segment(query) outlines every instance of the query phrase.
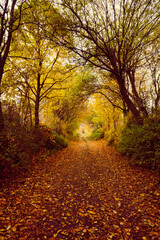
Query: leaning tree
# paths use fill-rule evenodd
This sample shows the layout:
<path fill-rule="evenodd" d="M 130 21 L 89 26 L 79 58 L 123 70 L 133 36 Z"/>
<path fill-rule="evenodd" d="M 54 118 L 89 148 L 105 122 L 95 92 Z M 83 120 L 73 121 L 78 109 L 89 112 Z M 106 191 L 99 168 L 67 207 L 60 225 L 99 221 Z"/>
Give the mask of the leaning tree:
<path fill-rule="evenodd" d="M 159 18 L 160 14 L 158 1 L 146 0 L 75 0 L 64 0 L 56 2 L 60 7 L 59 14 L 60 18 L 57 17 L 57 24 L 53 26 L 50 21 L 46 29 L 46 33 L 49 38 L 57 37 L 58 42 L 74 52 L 80 57 L 84 64 L 89 63 L 103 70 L 111 73 L 118 84 L 120 93 L 129 110 L 133 115 L 137 122 L 141 122 L 142 118 L 148 115 L 147 108 L 144 101 L 138 91 L 137 87 L 136 70 L 142 65 L 145 58 L 144 55 L 144 49 L 146 51 L 159 36 L 160 25 L 159 24 Z M 58 31 L 60 37 L 55 36 L 55 30 Z"/>

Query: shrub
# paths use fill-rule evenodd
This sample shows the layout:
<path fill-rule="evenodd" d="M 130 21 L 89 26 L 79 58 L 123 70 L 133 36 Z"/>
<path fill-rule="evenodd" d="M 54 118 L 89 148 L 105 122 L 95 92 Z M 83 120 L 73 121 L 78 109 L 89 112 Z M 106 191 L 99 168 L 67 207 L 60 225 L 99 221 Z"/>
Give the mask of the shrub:
<path fill-rule="evenodd" d="M 56 144 L 59 149 L 64 148 L 68 146 L 68 142 L 65 138 L 64 136 L 60 135 L 59 135 L 56 133 L 55 132 L 53 139 L 54 140 Z"/>
<path fill-rule="evenodd" d="M 38 129 L 31 128 L 15 122 L 11 122 L 6 124 L 5 132 L 0 134 L 0 176 L 4 177 L 8 177 L 15 168 L 19 169 L 24 167 L 26 168 L 28 163 L 30 165 L 30 160 L 34 155 L 43 150 L 55 151 L 68 146 L 68 142 L 66 141 L 64 137 L 52 132 L 49 128 L 43 126 Z"/>
<path fill-rule="evenodd" d="M 88 140 L 99 140 L 103 138 L 104 136 L 103 129 L 101 128 L 99 128 L 94 131 L 93 132 L 88 138 Z"/>
<path fill-rule="evenodd" d="M 159 119 L 149 118 L 151 119 L 145 120 L 145 121 L 143 125 L 137 125 L 133 123 L 126 125 L 122 131 L 121 139 L 118 145 L 118 148 L 119 152 L 131 158 L 132 163 L 137 163 L 154 169 L 160 167 L 160 123 Z"/>

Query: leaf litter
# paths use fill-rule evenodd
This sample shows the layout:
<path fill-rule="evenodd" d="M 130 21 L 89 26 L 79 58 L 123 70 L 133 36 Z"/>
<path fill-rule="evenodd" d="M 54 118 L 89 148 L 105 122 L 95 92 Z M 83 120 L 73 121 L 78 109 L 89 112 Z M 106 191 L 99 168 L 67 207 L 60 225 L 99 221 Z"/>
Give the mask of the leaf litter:
<path fill-rule="evenodd" d="M 159 181 L 158 174 L 150 170 L 139 168 L 129 166 L 127 159 L 118 154 L 112 147 L 108 147 L 103 140 L 94 142 L 82 142 L 72 143 L 68 148 L 64 149 L 49 157 L 42 158 L 38 156 L 32 160 L 32 166 L 26 177 L 7 183 L 2 184 L 0 196 L 0 240 L 6 239 L 11 240 L 18 239 L 22 240 L 61 239 L 75 240 L 83 239 L 96 240 L 111 239 L 138 240 L 149 239 L 160 240 L 160 202 L 159 198 L 160 194 Z"/>

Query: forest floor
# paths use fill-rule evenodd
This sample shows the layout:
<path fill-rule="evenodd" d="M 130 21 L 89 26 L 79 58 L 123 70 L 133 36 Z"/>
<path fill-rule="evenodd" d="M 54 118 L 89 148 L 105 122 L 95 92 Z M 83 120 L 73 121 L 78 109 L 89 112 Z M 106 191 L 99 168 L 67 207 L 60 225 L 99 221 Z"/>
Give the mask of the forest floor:
<path fill-rule="evenodd" d="M 0 240 L 8 239 L 11 240 L 40 240 L 47 239 L 51 240 L 58 239 L 78 240 L 83 239 L 95 239 L 104 240 L 108 239 L 127 240 L 143 240 L 160 239 L 160 186 L 158 176 L 154 171 L 130 166 L 125 158 L 118 154 L 112 147 L 108 147 L 104 141 L 98 141 L 94 142 L 81 142 L 73 143 L 67 148 L 59 151 L 55 154 L 49 157 L 41 156 L 33 159 L 31 168 L 24 177 L 16 178 L 9 182 L 4 182 L 1 187 L 0 200 Z"/>

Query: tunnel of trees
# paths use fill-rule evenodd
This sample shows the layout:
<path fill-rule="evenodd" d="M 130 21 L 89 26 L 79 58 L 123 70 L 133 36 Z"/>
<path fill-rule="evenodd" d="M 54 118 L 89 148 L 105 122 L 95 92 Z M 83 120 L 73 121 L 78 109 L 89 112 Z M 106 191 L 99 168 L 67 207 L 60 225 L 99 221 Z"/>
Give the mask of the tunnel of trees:
<path fill-rule="evenodd" d="M 0 165 L 2 171 L 19 162 L 28 162 L 33 153 L 38 153 L 42 149 L 52 150 L 67 146 L 68 141 L 105 139 L 108 144 L 113 145 L 122 153 L 132 158 L 133 163 L 137 163 L 154 169 L 159 168 L 160 164 L 160 70 L 160 44 L 159 40 L 160 32 L 159 18 L 160 14 L 160 1 L 144 0 L 63 0 L 58 1 L 48 0 L 0 0 L 0 129 Z"/>

